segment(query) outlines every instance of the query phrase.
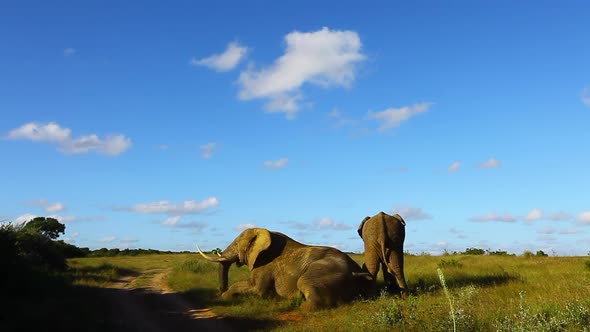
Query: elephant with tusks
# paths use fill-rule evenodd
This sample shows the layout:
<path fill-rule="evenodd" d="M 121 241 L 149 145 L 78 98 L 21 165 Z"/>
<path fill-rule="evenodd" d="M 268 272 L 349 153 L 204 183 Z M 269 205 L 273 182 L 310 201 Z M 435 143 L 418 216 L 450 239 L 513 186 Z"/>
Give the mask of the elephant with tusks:
<path fill-rule="evenodd" d="M 281 233 L 261 228 L 250 228 L 245 230 L 217 257 L 206 256 L 197 245 L 198 252 L 207 260 L 219 263 L 219 274 L 220 290 L 223 298 L 229 298 L 241 294 L 255 294 L 265 297 L 279 296 L 285 298 L 296 298 L 301 295 L 306 299 L 300 307 L 304 310 L 314 310 L 332 307 L 368 293 L 373 285 L 373 278 L 346 254 L 332 247 L 312 246 L 300 243 Z M 228 276 L 229 268 L 234 263 L 238 266 L 247 265 L 251 272 L 250 279 L 233 283 L 228 289 Z"/>

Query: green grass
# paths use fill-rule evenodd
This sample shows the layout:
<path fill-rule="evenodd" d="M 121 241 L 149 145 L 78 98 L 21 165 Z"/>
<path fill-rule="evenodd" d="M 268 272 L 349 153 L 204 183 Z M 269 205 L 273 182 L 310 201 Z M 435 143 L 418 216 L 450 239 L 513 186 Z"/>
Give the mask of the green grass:
<path fill-rule="evenodd" d="M 556 257 L 480 255 L 422 256 L 405 256 L 406 277 L 410 290 L 410 297 L 406 300 L 382 295 L 372 299 L 361 299 L 334 309 L 308 313 L 298 310 L 302 299 L 289 300 L 281 299 L 263 299 L 256 296 L 249 296 L 229 301 L 220 300 L 217 296 L 218 278 L 218 265 L 204 260 L 196 254 L 178 254 L 174 255 L 151 255 L 131 257 L 93 258 L 78 259 L 70 261 L 77 267 L 103 267 L 104 272 L 111 278 L 130 271 L 148 271 L 152 269 L 166 269 L 170 271 L 167 278 L 168 284 L 173 290 L 183 293 L 197 305 L 211 307 L 217 313 L 232 321 L 264 322 L 260 328 L 282 331 L 453 331 L 453 322 L 449 313 L 449 297 L 452 301 L 457 331 L 579 331 L 590 324 L 590 273 L 587 257 Z M 230 283 L 248 278 L 249 274 L 247 267 L 230 268 Z M 438 267 L 442 270 L 448 290 L 448 298 L 444 293 L 437 272 Z M 353 259 L 362 264 L 364 256 L 352 255 Z M 380 274 L 378 282 L 379 287 L 384 286 Z"/>

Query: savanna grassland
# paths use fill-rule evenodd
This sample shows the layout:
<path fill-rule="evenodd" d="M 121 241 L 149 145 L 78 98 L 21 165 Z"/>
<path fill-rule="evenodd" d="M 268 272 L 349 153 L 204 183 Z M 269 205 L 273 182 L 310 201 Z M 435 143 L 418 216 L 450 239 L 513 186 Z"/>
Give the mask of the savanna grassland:
<path fill-rule="evenodd" d="M 460 331 L 590 331 L 590 257 L 559 257 L 472 255 L 448 255 L 442 256 L 406 255 L 406 276 L 410 289 L 410 297 L 406 300 L 380 295 L 370 299 L 361 299 L 338 308 L 316 312 L 304 312 L 298 309 L 303 300 L 263 299 L 253 296 L 227 301 L 217 299 L 217 264 L 206 261 L 196 254 L 172 254 L 70 259 L 69 264 L 78 286 L 104 287 L 122 275 L 137 275 L 133 282 L 140 284 L 149 278 L 151 271 L 164 271 L 166 287 L 179 293 L 197 307 L 211 309 L 238 330 L 319 331 Z M 231 267 L 229 283 L 248 278 L 249 272 L 246 267 Z M 351 255 L 361 265 L 363 255 Z"/>

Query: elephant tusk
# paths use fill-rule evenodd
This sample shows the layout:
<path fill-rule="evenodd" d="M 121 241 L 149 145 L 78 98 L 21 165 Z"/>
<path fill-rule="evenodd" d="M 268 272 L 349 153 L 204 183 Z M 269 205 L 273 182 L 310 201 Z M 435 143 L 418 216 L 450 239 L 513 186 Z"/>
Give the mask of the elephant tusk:
<path fill-rule="evenodd" d="M 212 262 L 216 262 L 220 263 L 222 262 L 226 262 L 229 261 L 225 258 L 220 256 L 220 258 L 213 258 L 208 256 L 204 253 L 203 252 L 199 246 L 197 244 L 197 249 L 200 254 L 207 260 Z"/>

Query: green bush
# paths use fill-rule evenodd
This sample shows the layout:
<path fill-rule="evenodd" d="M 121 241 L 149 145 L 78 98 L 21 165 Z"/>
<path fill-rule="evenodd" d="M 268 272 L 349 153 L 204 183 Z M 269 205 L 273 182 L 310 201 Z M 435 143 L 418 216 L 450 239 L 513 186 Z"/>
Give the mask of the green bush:
<path fill-rule="evenodd" d="M 549 255 L 545 253 L 541 250 L 539 250 L 536 252 L 536 256 L 541 257 L 546 257 Z"/>
<path fill-rule="evenodd" d="M 447 260 L 443 259 L 438 263 L 438 267 L 442 268 L 445 267 L 453 267 L 460 268 L 464 265 L 462 263 L 455 259 L 449 259 Z"/>
<path fill-rule="evenodd" d="M 489 251 L 488 253 L 489 255 L 502 256 L 515 256 L 515 254 L 511 254 L 506 251 L 498 250 L 496 251 Z"/>
<path fill-rule="evenodd" d="M 485 250 L 484 249 L 474 248 L 467 248 L 463 254 L 466 255 L 483 255 L 485 254 Z"/>

